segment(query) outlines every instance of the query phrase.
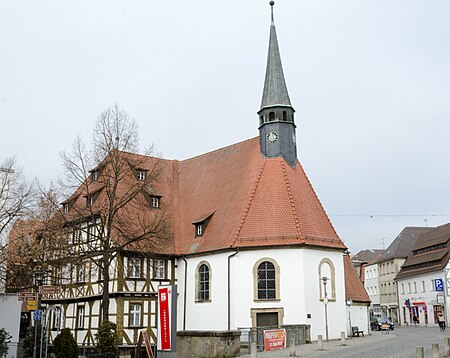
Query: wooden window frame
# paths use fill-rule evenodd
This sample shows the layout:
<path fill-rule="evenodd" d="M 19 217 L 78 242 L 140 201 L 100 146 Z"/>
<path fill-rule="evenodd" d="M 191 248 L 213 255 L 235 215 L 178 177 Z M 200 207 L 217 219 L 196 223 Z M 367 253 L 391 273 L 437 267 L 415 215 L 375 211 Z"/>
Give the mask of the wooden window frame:
<path fill-rule="evenodd" d="M 85 305 L 79 305 L 77 306 L 76 323 L 76 329 L 80 330 L 85 328 L 84 327 L 85 309 Z M 80 312 L 82 312 L 81 316 L 80 313 Z"/>
<path fill-rule="evenodd" d="M 143 321 L 142 323 L 143 317 L 143 306 L 142 302 L 129 302 L 129 307 L 128 326 L 131 327 L 142 327 L 143 325 Z M 132 311 L 132 307 L 139 307 L 139 311 Z M 138 318 L 139 322 L 134 322 L 134 321 L 136 317 Z"/>
<path fill-rule="evenodd" d="M 156 279 L 166 279 L 166 261 L 163 259 L 154 259 L 153 262 L 153 278 Z M 162 270 L 163 274 L 161 275 L 157 274 L 161 271 L 159 271 L 162 267 Z M 162 266 L 160 265 L 162 262 Z M 158 262 L 159 264 L 156 263 Z"/>
<path fill-rule="evenodd" d="M 143 277 L 143 274 L 142 270 L 143 262 L 142 258 L 138 257 L 128 257 L 127 260 L 127 278 L 139 279 Z"/>

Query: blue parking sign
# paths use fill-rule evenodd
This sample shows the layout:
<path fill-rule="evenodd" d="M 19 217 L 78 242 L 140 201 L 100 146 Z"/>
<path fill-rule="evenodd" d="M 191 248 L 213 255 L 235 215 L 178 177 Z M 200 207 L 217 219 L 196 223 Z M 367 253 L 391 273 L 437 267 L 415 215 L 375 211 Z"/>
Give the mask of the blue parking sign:
<path fill-rule="evenodd" d="M 42 317 L 42 310 L 35 310 L 33 314 L 33 320 L 36 321 L 41 321 Z"/>
<path fill-rule="evenodd" d="M 441 279 L 437 279 L 433 280 L 435 281 L 435 291 L 442 292 L 444 291 L 443 282 L 443 280 Z"/>

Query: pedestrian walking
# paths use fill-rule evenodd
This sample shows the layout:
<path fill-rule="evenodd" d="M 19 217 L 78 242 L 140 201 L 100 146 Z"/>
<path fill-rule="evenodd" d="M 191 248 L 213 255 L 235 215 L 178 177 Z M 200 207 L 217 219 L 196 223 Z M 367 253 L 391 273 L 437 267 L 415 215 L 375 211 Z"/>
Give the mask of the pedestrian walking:
<path fill-rule="evenodd" d="M 439 313 L 438 318 L 438 323 L 441 331 L 445 331 L 446 327 L 445 317 L 444 317 L 443 313 Z"/>

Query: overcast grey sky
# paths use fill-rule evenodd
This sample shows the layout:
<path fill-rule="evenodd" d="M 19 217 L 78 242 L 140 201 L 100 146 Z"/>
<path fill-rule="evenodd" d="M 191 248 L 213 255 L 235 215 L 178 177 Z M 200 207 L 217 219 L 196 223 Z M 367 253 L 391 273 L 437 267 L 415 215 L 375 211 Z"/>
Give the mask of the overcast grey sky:
<path fill-rule="evenodd" d="M 0 0 L 0 161 L 14 155 L 29 178 L 37 177 L 46 184 L 63 174 L 59 151 L 69 150 L 77 132 L 89 142 L 97 115 L 115 101 L 139 123 L 142 148 L 154 143 L 165 158 L 184 159 L 258 135 L 258 111 L 263 85 L 269 32 L 270 8 L 267 0 L 225 1 L 76 0 Z M 448 164 L 450 125 L 450 2 L 446 0 L 421 1 L 411 0 L 277 0 L 275 6 L 275 20 L 286 79 L 292 103 L 297 112 L 298 156 L 340 237 L 354 253 L 363 248 L 381 248 L 383 237 L 387 246 L 405 226 L 436 226 L 450 221 L 450 168 Z"/>

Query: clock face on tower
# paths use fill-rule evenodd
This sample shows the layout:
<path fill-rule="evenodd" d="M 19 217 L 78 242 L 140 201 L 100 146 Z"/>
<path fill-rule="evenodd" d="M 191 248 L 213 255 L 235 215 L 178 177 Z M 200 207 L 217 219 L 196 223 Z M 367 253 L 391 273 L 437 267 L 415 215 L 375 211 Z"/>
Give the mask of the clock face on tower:
<path fill-rule="evenodd" d="M 272 143 L 276 141 L 278 137 L 277 133 L 273 131 L 272 131 L 267 134 L 266 138 L 268 142 Z"/>

